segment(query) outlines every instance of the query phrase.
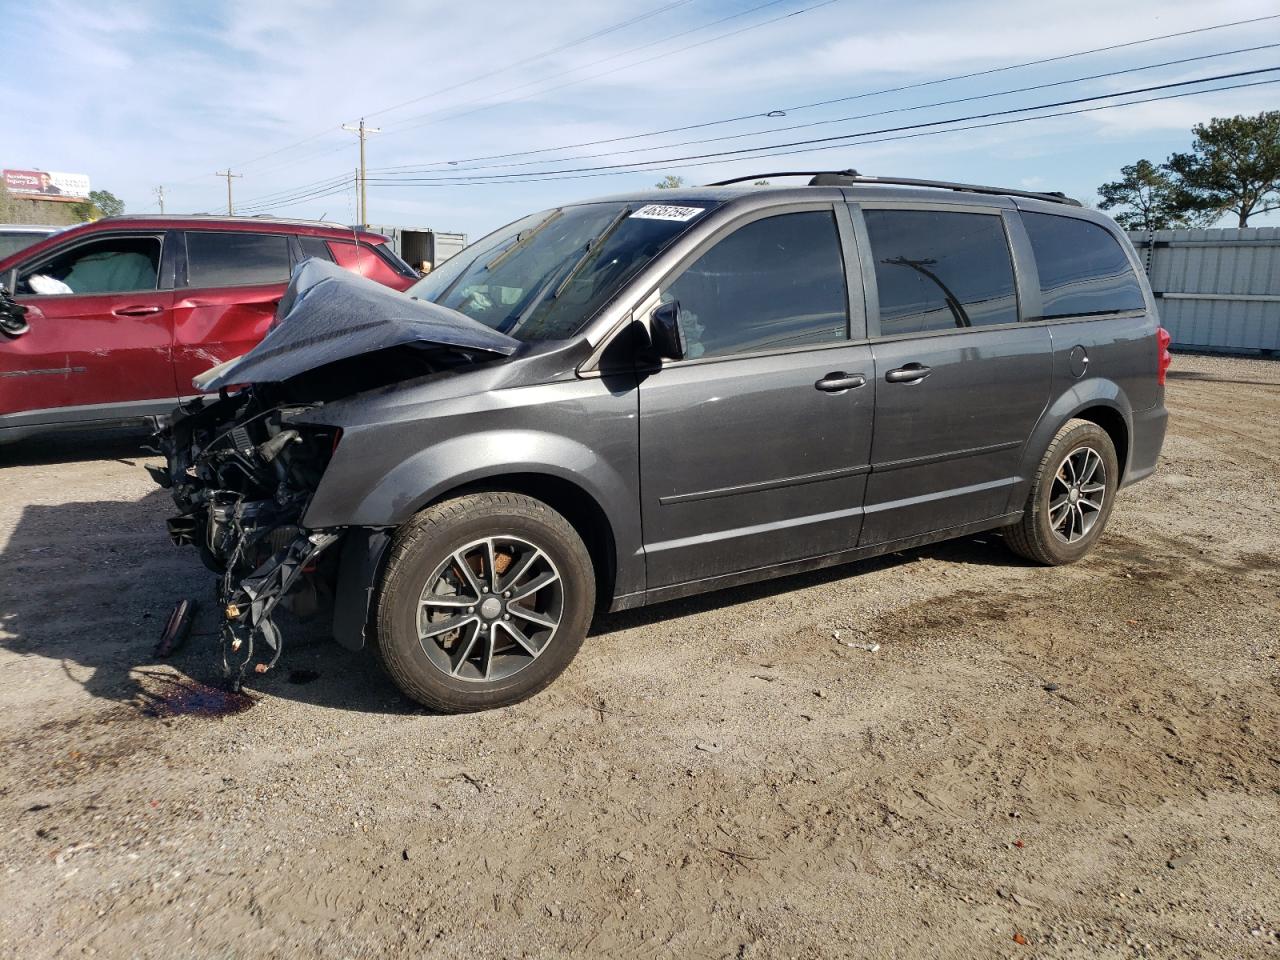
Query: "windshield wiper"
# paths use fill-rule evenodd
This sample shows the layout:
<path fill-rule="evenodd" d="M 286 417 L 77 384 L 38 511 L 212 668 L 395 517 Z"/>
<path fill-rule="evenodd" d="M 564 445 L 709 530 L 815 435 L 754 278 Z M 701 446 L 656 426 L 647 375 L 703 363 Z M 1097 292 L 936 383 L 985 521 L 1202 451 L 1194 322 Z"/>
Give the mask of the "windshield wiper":
<path fill-rule="evenodd" d="M 523 248 L 539 233 L 562 213 L 562 208 L 557 208 L 532 229 L 516 235 L 516 241 L 481 267 L 487 273 L 518 250 Z M 463 268 L 456 276 L 431 302 L 443 304 L 450 294 L 466 279 L 471 278 L 475 260 Z"/>
<path fill-rule="evenodd" d="M 561 282 L 550 295 L 552 299 L 558 298 L 583 267 L 592 255 L 616 230 L 632 211 L 628 207 L 623 209 L 605 229 L 599 235 L 588 242 L 584 251 Z"/>
<path fill-rule="evenodd" d="M 484 265 L 484 271 L 491 271 L 515 253 L 528 245 L 532 239 L 562 214 L 562 208 L 556 208 L 546 218 L 530 230 L 518 235 L 515 243 L 505 249 Z"/>
<path fill-rule="evenodd" d="M 544 300 L 557 298 L 590 258 L 630 214 L 630 207 L 626 207 L 610 222 L 602 232 L 588 241 L 583 251 L 558 284 L 553 277 L 547 281 L 508 327 L 499 331 L 513 336 L 532 315 Z"/>

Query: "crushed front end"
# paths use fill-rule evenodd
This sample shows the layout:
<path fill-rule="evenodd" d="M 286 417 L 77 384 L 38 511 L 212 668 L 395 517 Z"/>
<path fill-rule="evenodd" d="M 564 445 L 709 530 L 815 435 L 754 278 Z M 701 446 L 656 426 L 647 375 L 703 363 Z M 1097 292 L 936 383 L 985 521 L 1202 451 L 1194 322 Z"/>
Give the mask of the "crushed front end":
<path fill-rule="evenodd" d="M 265 673 L 279 661 L 282 639 L 272 615 L 283 602 L 299 617 L 317 611 L 339 582 L 340 550 L 332 549 L 341 539 L 353 543 L 351 591 L 335 603 L 335 636 L 360 649 L 378 559 L 388 539 L 384 532 L 352 526 L 303 527 L 303 518 L 343 437 L 340 427 L 321 423 L 373 392 L 514 354 L 519 342 L 451 309 L 414 299 L 324 261 L 310 259 L 296 268 L 267 336 L 249 352 L 211 368 L 192 382 L 204 395 L 177 408 L 157 435 L 167 466 L 148 468 L 155 480 L 171 491 L 180 513 L 168 521 L 173 542 L 193 545 L 220 578 L 218 596 L 224 664 L 236 688 L 248 672 Z"/>
<path fill-rule="evenodd" d="M 300 520 L 340 439 L 340 429 L 298 423 L 310 406 L 274 402 L 269 389 L 251 387 L 215 398 L 200 398 L 178 409 L 158 435 L 160 448 L 167 458 L 167 466 L 148 468 L 156 482 L 170 490 L 181 513 L 167 521 L 173 543 L 196 546 L 205 564 L 219 574 L 218 607 L 224 668 L 237 690 L 247 672 L 264 673 L 278 662 L 283 645 L 272 615 L 288 594 L 298 612 L 314 609 L 332 579 L 330 548 L 341 539 L 343 530 L 305 530 Z"/>

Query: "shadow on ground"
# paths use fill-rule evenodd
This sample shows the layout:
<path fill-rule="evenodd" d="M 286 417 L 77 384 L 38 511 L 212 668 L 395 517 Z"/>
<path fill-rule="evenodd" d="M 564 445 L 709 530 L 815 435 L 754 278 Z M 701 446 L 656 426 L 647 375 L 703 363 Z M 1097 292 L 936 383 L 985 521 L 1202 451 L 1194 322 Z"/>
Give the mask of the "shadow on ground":
<path fill-rule="evenodd" d="M 157 489 L 138 500 L 113 500 L 25 506 L 0 557 L 0 580 L 6 587 L 0 606 L 0 644 L 20 655 L 48 658 L 94 697 L 132 705 L 149 714 L 236 712 L 250 702 L 226 696 L 214 596 L 214 575 L 203 567 L 194 551 L 169 544 L 164 522 L 174 509 L 166 491 Z M 323 612 L 308 622 L 280 616 L 285 648 L 279 664 L 269 675 L 249 677 L 250 699 L 260 692 L 319 706 L 364 712 L 405 713 L 420 709 L 398 693 L 367 651 L 349 652 L 330 640 L 328 616 Z M 602 635 L 741 604 L 927 558 L 953 563 L 1004 566 L 1024 564 L 1004 547 L 998 535 L 986 534 L 596 618 L 591 634 Z M 88 457 L 132 461 L 142 453 L 147 434 L 127 431 L 107 436 L 67 433 L 11 445 L 0 457 L 0 464 L 64 463 Z M 199 605 L 186 645 L 169 658 L 159 659 L 153 651 L 174 604 L 187 597 Z"/>

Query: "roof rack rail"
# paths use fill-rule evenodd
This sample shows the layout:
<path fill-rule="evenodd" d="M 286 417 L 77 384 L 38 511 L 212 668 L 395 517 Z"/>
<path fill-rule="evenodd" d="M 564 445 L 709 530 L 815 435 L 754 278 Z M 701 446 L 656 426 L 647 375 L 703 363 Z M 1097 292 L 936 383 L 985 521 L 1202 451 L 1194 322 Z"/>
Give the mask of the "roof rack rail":
<path fill-rule="evenodd" d="M 791 171 L 760 173 L 732 178 L 713 183 L 708 186 L 723 186 L 770 177 L 783 177 L 806 176 L 811 177 L 809 186 L 848 186 L 860 184 L 876 184 L 943 189 L 989 195 L 1015 196 L 1080 207 L 1082 203 L 1059 192 L 1035 192 L 1016 189 L 943 181 L 921 179 L 871 176 L 859 174 L 856 170 L 850 169 L 842 171 Z"/>

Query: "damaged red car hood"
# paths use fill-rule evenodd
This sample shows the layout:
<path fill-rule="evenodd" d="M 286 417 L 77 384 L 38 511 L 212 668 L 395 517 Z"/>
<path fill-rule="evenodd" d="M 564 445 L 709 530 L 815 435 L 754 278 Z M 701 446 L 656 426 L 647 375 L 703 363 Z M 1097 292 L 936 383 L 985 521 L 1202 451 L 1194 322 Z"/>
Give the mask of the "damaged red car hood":
<path fill-rule="evenodd" d="M 205 371 L 192 381 L 198 391 L 211 392 L 230 385 L 283 381 L 337 361 L 401 345 L 449 347 L 507 357 L 518 349 L 520 342 L 454 310 L 408 296 L 322 260 L 310 259 L 297 266 L 276 313 L 276 321 L 262 341 L 249 352 Z"/>

